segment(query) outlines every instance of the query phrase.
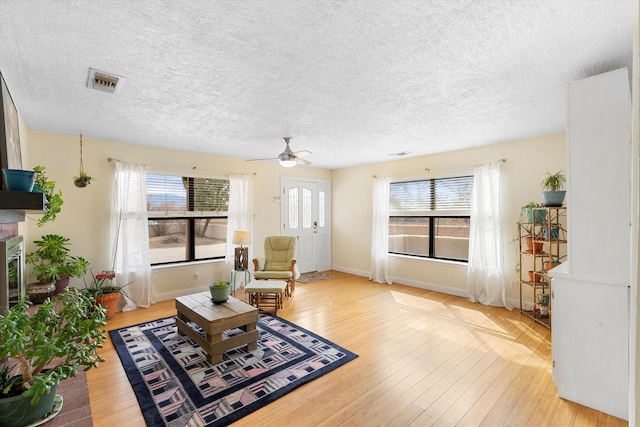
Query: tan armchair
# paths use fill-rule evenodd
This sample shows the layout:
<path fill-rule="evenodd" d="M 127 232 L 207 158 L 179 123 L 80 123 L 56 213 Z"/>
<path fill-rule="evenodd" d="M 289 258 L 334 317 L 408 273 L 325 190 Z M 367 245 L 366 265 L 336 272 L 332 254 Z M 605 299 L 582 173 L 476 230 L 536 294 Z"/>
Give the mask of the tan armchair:
<path fill-rule="evenodd" d="M 295 291 L 295 281 L 300 277 L 300 273 L 296 264 L 297 237 L 293 236 L 266 236 L 264 244 L 264 258 L 253 258 L 254 270 L 254 278 L 258 280 L 282 280 L 287 282 L 287 287 L 285 291 L 285 297 L 289 298 L 292 297 Z"/>

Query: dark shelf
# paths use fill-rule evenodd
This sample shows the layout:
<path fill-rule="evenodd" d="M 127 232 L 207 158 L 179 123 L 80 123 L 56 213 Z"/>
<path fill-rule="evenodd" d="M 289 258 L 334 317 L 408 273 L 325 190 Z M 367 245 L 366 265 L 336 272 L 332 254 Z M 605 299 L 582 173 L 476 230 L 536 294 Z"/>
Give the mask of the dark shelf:
<path fill-rule="evenodd" d="M 34 192 L 0 191 L 0 192 L 0 210 L 5 210 L 18 211 L 22 213 L 27 212 L 40 212 L 44 211 L 46 203 L 44 193 Z"/>

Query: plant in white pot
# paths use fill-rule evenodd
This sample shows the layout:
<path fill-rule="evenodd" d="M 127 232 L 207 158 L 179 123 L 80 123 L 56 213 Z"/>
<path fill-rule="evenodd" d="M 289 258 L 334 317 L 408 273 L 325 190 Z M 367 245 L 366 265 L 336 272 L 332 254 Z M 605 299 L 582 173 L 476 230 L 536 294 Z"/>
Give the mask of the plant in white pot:
<path fill-rule="evenodd" d="M 563 204 L 566 191 L 563 189 L 566 182 L 566 178 L 562 171 L 559 171 L 554 174 L 547 172 L 547 176 L 543 180 L 541 184 L 544 191 L 542 191 L 542 195 L 544 206 L 549 207 L 561 207 Z"/>
<path fill-rule="evenodd" d="M 101 360 L 98 352 L 106 338 L 103 328 L 106 324 L 106 316 L 104 310 L 95 308 L 94 299 L 73 288 L 67 288 L 56 300 L 46 299 L 32 315 L 28 312 L 29 305 L 24 297 L 0 315 L 0 381 L 0 425 L 18 427 L 28 425 L 38 420 L 50 412 L 53 407 L 56 389 L 60 381 L 77 375 L 78 368 L 82 367 L 86 370 L 96 367 Z"/>

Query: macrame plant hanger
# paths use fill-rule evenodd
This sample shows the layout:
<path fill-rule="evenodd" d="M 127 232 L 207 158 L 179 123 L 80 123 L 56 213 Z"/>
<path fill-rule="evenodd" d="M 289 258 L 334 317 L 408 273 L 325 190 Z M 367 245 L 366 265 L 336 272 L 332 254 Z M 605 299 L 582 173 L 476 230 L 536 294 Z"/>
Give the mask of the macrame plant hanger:
<path fill-rule="evenodd" d="M 77 187 L 81 188 L 85 187 L 90 184 L 92 177 L 88 175 L 84 170 L 83 161 L 83 150 L 82 133 L 80 133 L 80 162 L 79 175 L 74 178 L 74 183 Z"/>

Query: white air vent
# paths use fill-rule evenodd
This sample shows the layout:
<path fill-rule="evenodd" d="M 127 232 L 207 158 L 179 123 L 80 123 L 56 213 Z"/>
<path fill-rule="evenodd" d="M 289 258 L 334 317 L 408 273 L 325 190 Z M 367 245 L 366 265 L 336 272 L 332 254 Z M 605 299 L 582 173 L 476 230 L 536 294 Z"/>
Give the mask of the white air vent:
<path fill-rule="evenodd" d="M 123 78 L 112 73 L 108 73 L 93 69 L 90 69 L 89 76 L 87 83 L 87 87 L 97 90 L 109 93 L 115 93 L 116 91 L 122 83 Z"/>

